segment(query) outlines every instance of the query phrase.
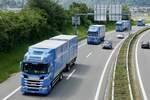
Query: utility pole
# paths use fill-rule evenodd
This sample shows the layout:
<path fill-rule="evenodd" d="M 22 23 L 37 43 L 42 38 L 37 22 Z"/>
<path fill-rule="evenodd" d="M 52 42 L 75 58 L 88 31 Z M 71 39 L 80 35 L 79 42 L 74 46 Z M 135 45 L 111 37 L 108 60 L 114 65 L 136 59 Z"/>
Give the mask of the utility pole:
<path fill-rule="evenodd" d="M 77 26 L 80 25 L 80 16 L 76 15 L 72 17 L 72 24 L 74 27 L 75 36 L 76 35 L 78 35 Z"/>

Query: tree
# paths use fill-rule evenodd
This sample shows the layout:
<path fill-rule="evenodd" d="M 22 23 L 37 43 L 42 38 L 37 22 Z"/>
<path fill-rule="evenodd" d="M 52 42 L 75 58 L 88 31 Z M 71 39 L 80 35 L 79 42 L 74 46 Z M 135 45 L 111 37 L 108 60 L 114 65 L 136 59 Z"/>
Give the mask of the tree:
<path fill-rule="evenodd" d="M 91 12 L 91 8 L 90 10 L 85 3 L 76 3 L 74 2 L 70 5 L 69 10 L 70 16 L 74 16 L 76 14 L 81 14 L 81 13 L 85 14 Z M 88 27 L 91 23 L 91 22 L 88 18 L 90 17 L 86 16 L 81 16 L 81 24 Z"/>
<path fill-rule="evenodd" d="M 18 13 L 12 12 L 5 12 L 1 11 L 0 14 L 0 30 L 1 28 L 0 35 L 0 51 L 6 51 L 13 47 L 17 44 L 18 44 L 25 42 L 29 42 L 27 41 L 33 42 L 37 40 L 40 40 L 48 37 L 48 35 L 47 30 L 45 33 L 45 26 L 47 26 L 47 19 L 42 16 L 45 16 L 43 12 L 33 10 L 29 9 L 28 10 L 24 10 Z"/>
<path fill-rule="evenodd" d="M 123 13 L 122 19 L 125 20 L 130 20 L 131 18 L 131 13 L 128 5 L 126 3 L 124 6 L 123 4 L 122 11 L 122 15 Z"/>
<path fill-rule="evenodd" d="M 33 9 L 37 9 L 41 10 L 47 14 L 47 20 L 48 18 L 47 22 L 49 26 L 49 27 L 53 27 L 53 31 L 63 31 L 64 27 L 66 23 L 65 24 L 66 18 L 65 12 L 64 10 L 61 6 L 54 2 L 50 0 L 28 0 L 28 2 L 27 7 Z"/>

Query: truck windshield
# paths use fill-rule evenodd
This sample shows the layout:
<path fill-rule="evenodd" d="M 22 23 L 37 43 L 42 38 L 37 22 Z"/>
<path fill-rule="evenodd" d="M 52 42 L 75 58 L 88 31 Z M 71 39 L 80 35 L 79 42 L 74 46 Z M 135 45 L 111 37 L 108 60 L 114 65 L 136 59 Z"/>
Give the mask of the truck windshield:
<path fill-rule="evenodd" d="M 23 66 L 23 72 L 30 74 L 46 74 L 48 71 L 48 64 L 34 64 L 28 63 L 24 63 Z"/>
<path fill-rule="evenodd" d="M 98 36 L 98 33 L 96 32 L 88 32 L 88 36 Z"/>
<path fill-rule="evenodd" d="M 115 24 L 118 26 L 122 26 L 122 24 Z"/>
<path fill-rule="evenodd" d="M 122 24 L 117 24 L 118 29 L 119 28 L 122 28 Z"/>

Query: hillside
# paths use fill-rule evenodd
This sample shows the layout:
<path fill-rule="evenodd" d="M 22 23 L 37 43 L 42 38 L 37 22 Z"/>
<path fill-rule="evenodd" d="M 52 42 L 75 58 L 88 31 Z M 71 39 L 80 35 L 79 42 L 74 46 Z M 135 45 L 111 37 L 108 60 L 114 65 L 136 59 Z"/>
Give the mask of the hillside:
<path fill-rule="evenodd" d="M 98 2 L 102 2 L 109 3 L 117 1 L 118 2 L 122 4 L 126 3 L 130 5 L 132 5 L 136 6 L 134 5 L 139 6 L 149 6 L 150 4 L 150 0 L 104 0 L 106 1 L 102 0 L 52 0 L 57 2 L 61 5 L 63 5 L 63 7 L 68 8 L 69 5 L 73 2 L 79 2 L 86 3 L 89 7 L 93 7 L 94 4 Z M 23 6 L 23 4 L 28 0 L 0 0 L 0 8 L 4 8 L 8 7 L 8 4 L 10 8 L 15 8 L 15 7 L 19 8 Z"/>

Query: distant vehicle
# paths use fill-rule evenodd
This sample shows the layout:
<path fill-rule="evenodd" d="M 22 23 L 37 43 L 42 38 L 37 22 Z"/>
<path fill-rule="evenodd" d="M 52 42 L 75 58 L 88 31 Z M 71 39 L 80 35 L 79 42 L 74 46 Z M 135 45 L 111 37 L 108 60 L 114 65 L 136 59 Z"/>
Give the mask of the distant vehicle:
<path fill-rule="evenodd" d="M 77 56 L 77 45 L 78 45 L 76 36 L 59 36 L 63 39 L 58 40 L 53 40 L 51 39 L 40 42 L 29 47 L 28 51 L 25 55 L 23 60 L 21 63 L 21 90 L 23 94 L 28 93 L 44 94 L 48 94 L 49 92 L 56 83 L 63 78 L 63 72 L 67 67 L 69 63 L 70 65 L 75 63 Z"/>
<path fill-rule="evenodd" d="M 146 41 L 147 42 L 143 41 L 141 43 L 141 48 L 150 49 L 150 42 Z"/>
<path fill-rule="evenodd" d="M 87 37 L 87 43 L 90 44 L 100 44 L 103 40 L 104 42 L 105 34 L 105 25 L 91 25 L 88 30 Z"/>
<path fill-rule="evenodd" d="M 117 38 L 119 39 L 123 39 L 124 38 L 124 34 L 117 34 Z"/>
<path fill-rule="evenodd" d="M 108 40 L 107 40 L 105 41 L 104 41 L 103 45 L 103 49 L 112 49 L 113 48 L 112 45 L 112 41 Z"/>
<path fill-rule="evenodd" d="M 117 21 L 116 24 L 116 32 L 123 32 L 127 30 L 131 30 L 131 24 L 129 20 L 120 20 L 122 21 Z"/>
<path fill-rule="evenodd" d="M 144 19 L 139 19 L 137 22 L 137 26 L 145 26 L 145 24 Z"/>

